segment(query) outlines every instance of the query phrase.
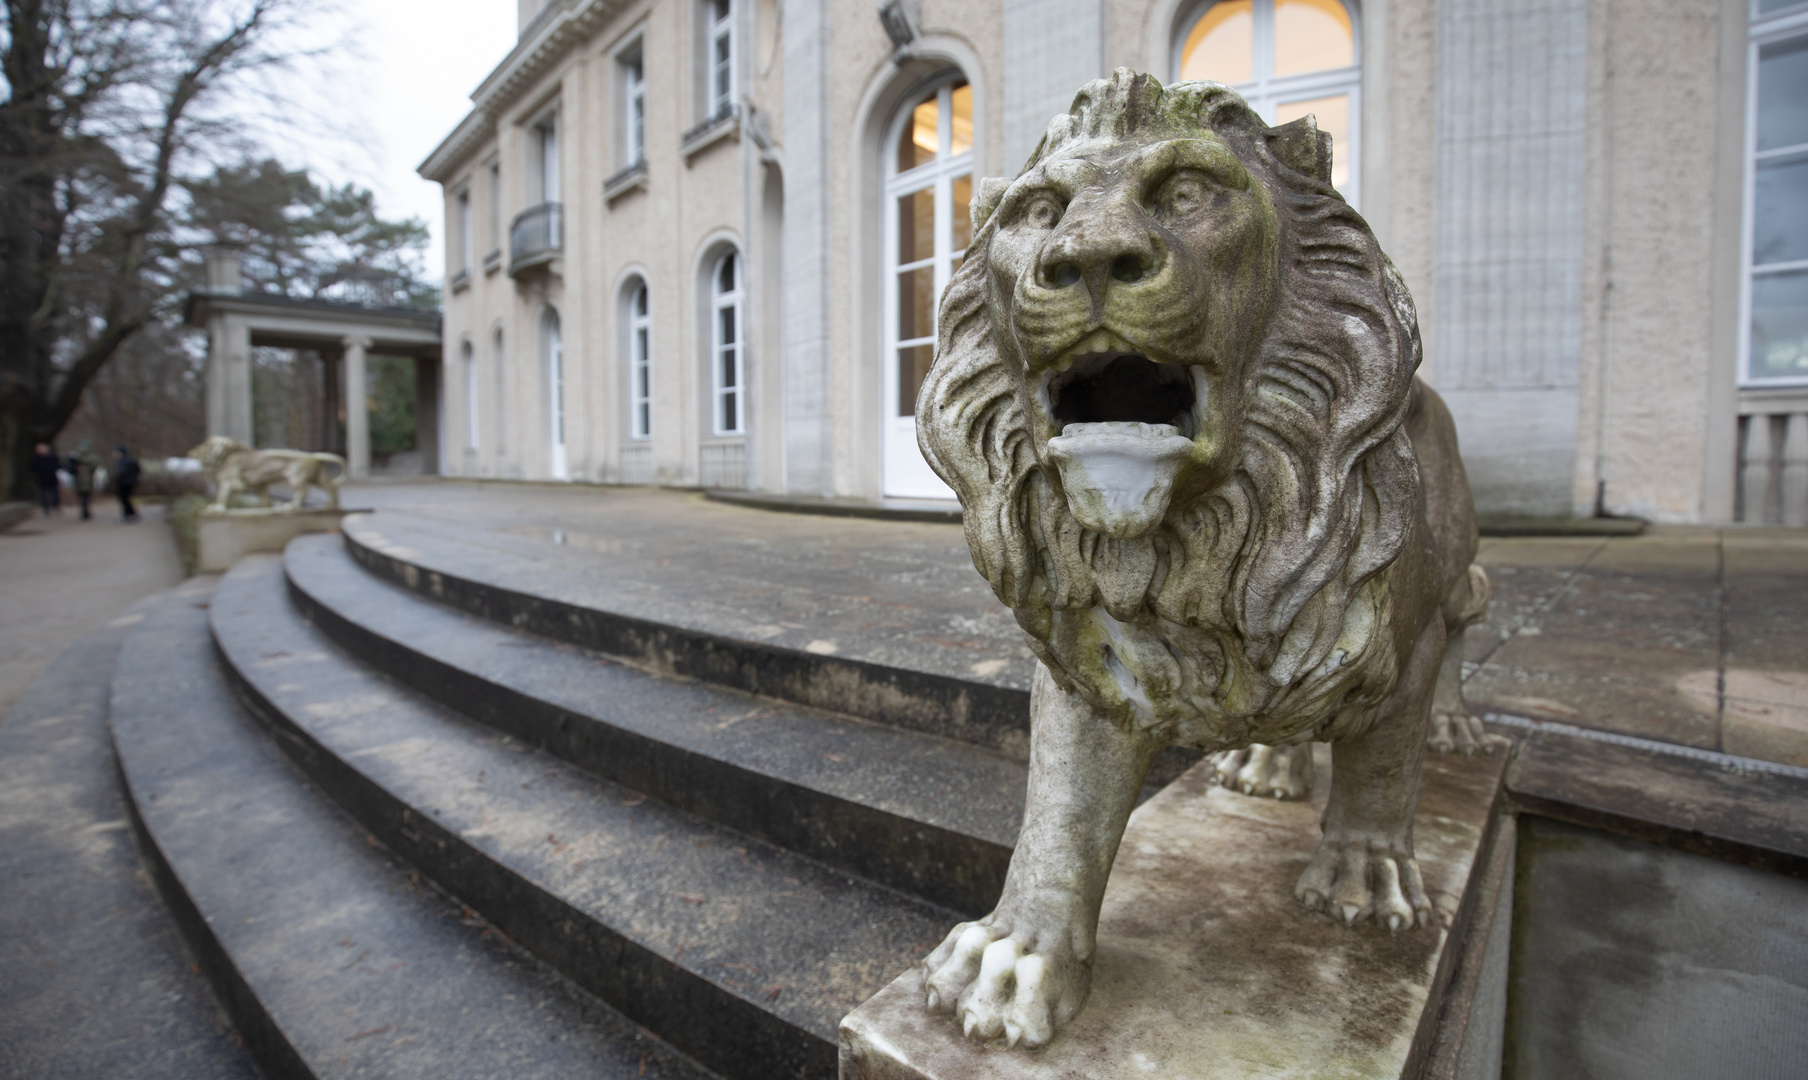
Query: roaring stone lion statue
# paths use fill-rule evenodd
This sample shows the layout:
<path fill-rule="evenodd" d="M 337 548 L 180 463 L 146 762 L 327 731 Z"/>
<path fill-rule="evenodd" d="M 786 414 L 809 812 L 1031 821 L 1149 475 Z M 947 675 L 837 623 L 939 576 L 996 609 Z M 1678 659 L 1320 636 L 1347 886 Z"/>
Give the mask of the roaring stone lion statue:
<path fill-rule="evenodd" d="M 217 491 L 211 509 L 226 510 L 234 493 L 242 491 L 253 492 L 264 506 L 272 505 L 268 490 L 271 485 L 284 484 L 292 491 L 292 498 L 282 509 L 301 509 L 305 504 L 310 487 L 317 486 L 325 492 L 330 509 L 339 509 L 339 488 L 346 476 L 346 462 L 336 454 L 280 449 L 259 450 L 225 436 L 215 435 L 191 450 L 185 455 L 201 462 L 205 474 Z M 336 476 L 328 473 L 328 465 L 338 470 Z"/>
<path fill-rule="evenodd" d="M 1296 782 L 1313 740 L 1332 742 L 1335 765 L 1320 845 L 1294 890 L 1300 902 L 1349 924 L 1370 918 L 1392 930 L 1428 925 L 1433 914 L 1413 852 L 1412 829 L 1424 746 L 1485 747 L 1485 735 L 1461 702 L 1461 629 L 1485 610 L 1488 579 L 1473 563 L 1479 536 L 1449 411 L 1414 374 L 1421 352 L 1413 300 L 1370 229 L 1330 184 L 1330 140 L 1309 118 L 1271 129 L 1232 89 L 1205 81 L 1174 86 L 1123 69 L 1082 89 L 1015 180 L 984 180 L 972 205 L 974 241 L 941 300 L 937 358 L 918 397 L 919 444 L 932 467 L 961 497 L 973 561 L 1017 619 L 1040 661 L 1033 689 L 1029 789 L 1025 818 L 997 910 L 954 929 L 925 962 L 928 1007 L 956 1014 L 969 1036 L 1038 1047 L 1086 1001 L 1100 906 L 1118 845 L 1152 760 L 1168 744 L 1236 754 L 1229 775 L 1255 770 L 1260 791 Z"/>

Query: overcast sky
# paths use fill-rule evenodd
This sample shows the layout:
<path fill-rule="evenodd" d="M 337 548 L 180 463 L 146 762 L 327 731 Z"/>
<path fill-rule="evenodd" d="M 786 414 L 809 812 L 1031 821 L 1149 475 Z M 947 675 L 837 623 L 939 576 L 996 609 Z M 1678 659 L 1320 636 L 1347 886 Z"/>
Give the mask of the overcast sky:
<path fill-rule="evenodd" d="M 434 235 L 427 259 L 429 274 L 437 280 L 442 274 L 444 220 L 439 186 L 421 179 L 414 170 L 470 109 L 469 95 L 515 44 L 517 0 L 345 0 L 342 16 L 315 31 L 349 44 L 285 77 L 287 123 L 271 126 L 264 138 L 287 167 L 308 167 L 318 179 L 341 183 L 350 181 L 373 190 L 384 217 L 419 216 L 427 221 Z"/>

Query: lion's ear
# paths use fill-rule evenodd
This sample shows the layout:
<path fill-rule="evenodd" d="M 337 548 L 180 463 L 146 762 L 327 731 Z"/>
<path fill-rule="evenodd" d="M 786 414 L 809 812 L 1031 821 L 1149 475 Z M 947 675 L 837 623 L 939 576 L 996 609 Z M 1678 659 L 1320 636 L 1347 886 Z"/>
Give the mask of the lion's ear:
<path fill-rule="evenodd" d="M 970 211 L 973 233 L 977 234 L 985 225 L 999 205 L 1010 184 L 1008 179 L 996 177 L 987 177 L 981 179 L 970 205 Z"/>
<path fill-rule="evenodd" d="M 1270 147 L 1275 156 L 1289 166 L 1326 184 L 1331 184 L 1332 166 L 1332 136 L 1318 128 L 1313 115 L 1309 114 L 1295 121 L 1269 129 L 1267 135 Z"/>

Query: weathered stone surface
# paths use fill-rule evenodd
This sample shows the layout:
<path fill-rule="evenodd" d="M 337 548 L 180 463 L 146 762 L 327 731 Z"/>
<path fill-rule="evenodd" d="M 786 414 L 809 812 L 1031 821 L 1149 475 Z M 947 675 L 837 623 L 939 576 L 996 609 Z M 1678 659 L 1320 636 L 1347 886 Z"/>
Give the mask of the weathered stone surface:
<path fill-rule="evenodd" d="M 1252 1077 L 1373 1078 L 1403 1076 L 1429 1049 L 1441 982 L 1467 927 L 1464 895 L 1495 820 L 1503 757 L 1428 759 L 1413 836 L 1427 891 L 1439 913 L 1435 931 L 1391 933 L 1368 925 L 1353 930 L 1294 901 L 1291 887 L 1316 846 L 1323 796 L 1311 804 L 1250 798 L 1214 786 L 1206 764 L 1194 768 L 1132 815 L 1103 906 L 1090 1004 L 1041 1052 L 1004 1051 L 966 1039 L 953 1019 L 924 1010 L 921 971 L 906 973 L 842 1022 L 843 1080 L 1090 1080 L 1150 1075 L 1210 1080 Z"/>
<path fill-rule="evenodd" d="M 205 573 L 223 572 L 248 554 L 280 552 L 296 536 L 337 530 L 343 517 L 350 512 L 337 509 L 305 509 L 293 510 L 208 511 L 198 518 L 198 569 Z"/>

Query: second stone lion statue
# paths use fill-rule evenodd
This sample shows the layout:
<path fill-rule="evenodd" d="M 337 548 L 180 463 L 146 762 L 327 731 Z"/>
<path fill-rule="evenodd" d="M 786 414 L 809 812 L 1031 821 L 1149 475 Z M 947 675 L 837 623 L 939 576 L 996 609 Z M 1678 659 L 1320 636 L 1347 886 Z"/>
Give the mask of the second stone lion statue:
<path fill-rule="evenodd" d="M 1082 90 L 1014 181 L 984 180 L 973 203 L 974 241 L 941 301 L 937 358 L 918 397 L 919 444 L 933 468 L 960 495 L 974 564 L 1016 616 L 1040 661 L 1033 689 L 1029 790 L 1025 818 L 999 905 L 987 918 L 957 926 L 927 960 L 923 980 L 929 1008 L 954 1013 L 971 1037 L 1041 1046 L 1086 1002 L 1101 902 L 1120 839 L 1152 761 L 1169 744 L 1243 755 L 1231 764 L 1270 780 L 1298 767 L 1312 740 L 1332 742 L 1334 767 L 1321 842 L 1294 890 L 1304 904 L 1351 925 L 1369 919 L 1397 931 L 1433 920 L 1413 849 L 1412 825 L 1429 728 L 1438 744 L 1473 749 L 1485 738 L 1460 701 L 1461 633 L 1487 606 L 1473 507 L 1448 410 L 1414 374 L 1421 352 L 1413 300 L 1368 226 L 1330 185 L 1330 140 L 1309 119 L 1269 128 L 1234 91 L 1214 83 L 1161 84 L 1122 69 Z"/>
<path fill-rule="evenodd" d="M 319 486 L 327 495 L 329 509 L 339 509 L 338 490 L 346 475 L 346 461 L 336 454 L 282 449 L 257 449 L 225 436 L 210 436 L 186 455 L 200 461 L 204 472 L 217 491 L 211 509 L 224 510 L 229 508 L 232 496 L 240 491 L 254 494 L 266 508 L 271 505 L 268 488 L 279 483 L 291 489 L 292 497 L 284 509 L 299 509 L 304 507 L 310 487 Z"/>

